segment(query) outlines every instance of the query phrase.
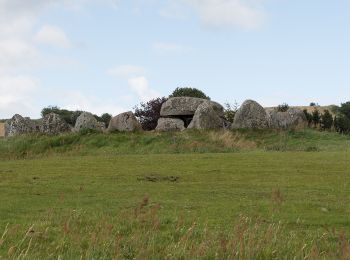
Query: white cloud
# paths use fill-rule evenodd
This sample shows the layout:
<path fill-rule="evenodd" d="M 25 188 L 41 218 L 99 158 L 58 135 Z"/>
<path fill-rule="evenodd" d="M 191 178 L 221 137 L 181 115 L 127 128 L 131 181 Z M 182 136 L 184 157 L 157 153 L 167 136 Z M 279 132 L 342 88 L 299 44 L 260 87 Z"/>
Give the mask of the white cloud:
<path fill-rule="evenodd" d="M 38 80 L 32 77 L 28 76 L 0 76 L 0 118 L 8 118 L 12 117 L 15 113 L 19 113 L 21 111 L 25 112 L 25 116 L 33 116 L 37 113 L 35 107 L 33 104 L 33 96 L 35 96 L 38 85 Z"/>
<path fill-rule="evenodd" d="M 143 75 L 145 74 L 145 70 L 143 67 L 131 65 L 122 65 L 124 66 L 119 66 L 108 70 L 107 73 L 108 74 L 112 76 L 120 77 L 124 77 L 128 78 Z"/>
<path fill-rule="evenodd" d="M 104 113 L 109 113 L 113 115 L 117 115 L 128 110 L 124 108 L 116 105 L 115 104 L 115 99 L 108 100 L 86 95 L 79 91 L 71 91 L 65 92 L 62 96 L 62 108 L 73 110 L 77 110 L 88 111 L 97 115 L 101 115 Z"/>
<path fill-rule="evenodd" d="M 206 25 L 212 27 L 237 27 L 247 29 L 254 29 L 260 27 L 264 23 L 265 19 L 265 12 L 261 9 L 260 4 L 261 1 L 255 0 L 180 0 L 193 7 L 198 14 L 202 22 Z"/>
<path fill-rule="evenodd" d="M 49 25 L 45 25 L 38 31 L 35 37 L 35 40 L 37 43 L 51 45 L 55 47 L 66 48 L 70 48 L 71 44 L 69 40 L 64 31 L 60 28 L 55 26 Z"/>
<path fill-rule="evenodd" d="M 153 49 L 161 53 L 180 53 L 185 51 L 188 49 L 183 46 L 179 44 L 173 43 L 161 42 L 157 42 L 153 44 Z"/>
<path fill-rule="evenodd" d="M 145 77 L 141 76 L 142 77 L 138 77 L 132 78 L 128 80 L 128 84 L 131 90 L 135 92 L 141 101 L 148 101 L 154 98 L 156 98 L 160 96 L 160 94 L 156 91 L 150 88 L 149 85 L 148 81 Z"/>

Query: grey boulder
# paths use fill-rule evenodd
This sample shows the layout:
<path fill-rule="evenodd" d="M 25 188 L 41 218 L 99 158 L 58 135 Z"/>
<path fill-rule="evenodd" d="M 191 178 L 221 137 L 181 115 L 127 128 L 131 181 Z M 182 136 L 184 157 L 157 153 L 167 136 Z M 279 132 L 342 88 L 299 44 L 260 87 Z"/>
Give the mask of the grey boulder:
<path fill-rule="evenodd" d="M 25 118 L 20 115 L 16 114 L 9 120 L 5 122 L 5 137 L 9 137 L 21 135 L 28 134 L 32 133 L 36 131 L 36 127 L 34 123 L 28 118 Z"/>
<path fill-rule="evenodd" d="M 264 129 L 269 128 L 270 124 L 270 120 L 269 116 L 265 110 L 261 105 L 256 102 L 252 100 L 246 100 L 239 109 L 236 113 L 234 119 L 232 126 L 233 129 Z"/>
<path fill-rule="evenodd" d="M 57 114 L 53 113 L 49 113 L 51 114 L 48 114 L 44 117 L 40 126 L 40 132 L 45 134 L 52 135 L 56 135 L 62 133 L 69 132 L 71 131 L 71 127 Z"/>
<path fill-rule="evenodd" d="M 101 127 L 101 124 L 97 120 L 91 113 L 88 112 L 84 112 L 77 118 L 76 123 L 74 128 L 74 132 L 78 132 L 82 130 L 94 130 L 100 132 L 104 131 L 103 130 Z"/>
<path fill-rule="evenodd" d="M 163 132 L 168 132 L 181 131 L 185 130 L 184 121 L 180 119 L 174 118 L 159 118 L 158 121 L 157 128 L 156 126 L 156 131 Z"/>
<path fill-rule="evenodd" d="M 221 118 L 217 112 L 215 110 L 214 106 L 212 102 L 203 102 L 197 109 L 191 122 L 189 126 L 188 125 L 188 129 L 198 129 L 202 130 L 211 129 L 216 129 L 225 128 L 225 120 Z"/>
<path fill-rule="evenodd" d="M 142 130 L 142 126 L 141 125 L 136 118 L 133 113 L 129 111 L 118 115 L 112 118 L 109 124 L 108 128 L 108 132 L 118 131 L 125 132 L 129 132 Z"/>
<path fill-rule="evenodd" d="M 290 108 L 285 112 L 280 112 L 276 110 L 269 111 L 269 113 L 271 121 L 271 128 L 280 129 L 298 129 L 305 128 L 307 125 L 307 120 L 305 115 L 303 111 L 299 109 L 295 108 Z"/>
<path fill-rule="evenodd" d="M 215 102 L 204 99 L 192 97 L 172 97 L 174 98 L 170 98 L 163 104 L 161 108 L 160 115 L 161 117 L 178 116 L 193 116 L 199 106 L 200 105 L 205 102 L 209 102 L 213 105 L 213 109 L 220 115 L 223 115 L 224 111 L 223 107 L 219 104 Z"/>

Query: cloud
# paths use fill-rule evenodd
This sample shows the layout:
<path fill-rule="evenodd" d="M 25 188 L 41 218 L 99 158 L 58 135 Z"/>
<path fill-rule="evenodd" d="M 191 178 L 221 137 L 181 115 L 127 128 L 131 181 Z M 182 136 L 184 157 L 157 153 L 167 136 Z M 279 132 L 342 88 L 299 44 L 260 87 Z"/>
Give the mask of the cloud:
<path fill-rule="evenodd" d="M 49 25 L 45 25 L 38 31 L 35 37 L 35 41 L 38 43 L 42 44 L 51 45 L 55 47 L 63 48 L 67 48 L 71 47 L 71 44 L 69 40 L 64 31 L 60 28 L 55 26 Z"/>
<path fill-rule="evenodd" d="M 161 42 L 157 42 L 153 44 L 153 49 L 157 51 L 157 52 L 164 53 L 180 53 L 185 51 L 188 49 L 183 46 L 179 44 L 173 43 Z"/>
<path fill-rule="evenodd" d="M 132 77 L 143 75 L 145 74 L 145 70 L 143 67 L 130 65 L 122 65 L 124 66 L 119 66 L 108 70 L 107 73 L 108 74 L 112 76 L 129 78 Z"/>
<path fill-rule="evenodd" d="M 28 76 L 0 76 L 0 118 L 9 118 L 20 111 L 24 111 L 26 112 L 25 116 L 31 116 L 35 115 L 36 111 L 34 104 L 33 97 L 36 93 L 39 84 L 38 80 L 32 77 Z"/>
<path fill-rule="evenodd" d="M 97 115 L 101 115 L 104 113 L 111 113 L 112 115 L 116 115 L 126 111 L 128 109 L 115 105 L 115 99 L 111 99 L 111 100 L 99 98 L 92 96 L 86 95 L 79 91 L 67 91 L 62 96 L 61 101 L 62 99 L 62 108 L 73 110 L 77 110 L 88 111 Z"/>
<path fill-rule="evenodd" d="M 142 77 L 138 77 L 132 78 L 128 80 L 128 84 L 131 90 L 135 92 L 141 101 L 143 101 L 143 102 L 151 100 L 151 99 L 159 97 L 160 95 L 158 92 L 150 88 L 149 85 L 148 81 L 145 77 L 141 76 Z"/>
<path fill-rule="evenodd" d="M 255 29 L 259 27 L 264 23 L 266 14 L 261 8 L 259 3 L 262 1 L 254 0 L 194 0 L 181 0 L 186 4 L 192 7 L 198 14 L 203 24 L 210 27 L 235 27 L 247 29 Z"/>

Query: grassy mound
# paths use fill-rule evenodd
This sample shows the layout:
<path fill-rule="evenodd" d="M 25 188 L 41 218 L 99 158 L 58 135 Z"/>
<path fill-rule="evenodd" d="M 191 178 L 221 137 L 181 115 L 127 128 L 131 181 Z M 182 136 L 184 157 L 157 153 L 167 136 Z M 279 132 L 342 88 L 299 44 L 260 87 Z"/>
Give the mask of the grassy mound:
<path fill-rule="evenodd" d="M 153 132 L 133 133 L 121 133 L 103 134 L 86 132 L 56 136 L 26 136 L 4 139 L 0 139 L 0 158 L 5 159 L 30 158 L 55 154 L 79 155 L 118 154 L 158 154 L 181 153 L 220 153 L 253 150 L 278 151 L 348 151 L 350 148 L 350 136 L 344 136 L 334 133 L 324 132 L 320 132 L 312 130 L 298 131 L 274 131 L 270 130 L 262 131 L 245 131 L 187 131 L 179 133 L 157 133 Z"/>

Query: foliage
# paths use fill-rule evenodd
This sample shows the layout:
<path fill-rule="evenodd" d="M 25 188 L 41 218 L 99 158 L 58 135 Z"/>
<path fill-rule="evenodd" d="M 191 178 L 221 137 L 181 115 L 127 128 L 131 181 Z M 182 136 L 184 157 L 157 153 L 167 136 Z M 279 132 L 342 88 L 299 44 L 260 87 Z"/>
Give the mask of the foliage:
<path fill-rule="evenodd" d="M 196 88 L 185 87 L 183 88 L 176 88 L 173 92 L 169 97 L 169 98 L 174 97 L 194 97 L 206 99 L 210 100 L 210 97 L 209 97 L 202 91 Z"/>
<path fill-rule="evenodd" d="M 284 103 L 282 104 L 277 107 L 277 111 L 280 112 L 287 112 L 290 107 L 289 106 L 287 103 Z"/>
<path fill-rule="evenodd" d="M 133 109 L 135 109 L 135 113 L 134 114 L 141 124 L 143 129 L 148 131 L 153 130 L 156 128 L 159 117 L 160 119 L 160 114 L 161 108 L 163 103 L 166 102 L 167 98 L 163 97 L 159 98 L 153 99 L 147 102 L 146 103 L 142 102 L 139 107 L 137 106 Z"/>
<path fill-rule="evenodd" d="M 322 129 L 326 130 L 330 130 L 332 128 L 334 120 L 333 121 L 333 117 L 329 111 L 330 110 L 325 110 L 323 114 L 321 116 L 321 120 L 320 118 L 321 124 Z"/>
<path fill-rule="evenodd" d="M 343 115 L 349 119 L 350 119 L 350 102 L 345 102 L 347 103 L 342 103 L 340 109 L 339 107 L 339 112 Z"/>
<path fill-rule="evenodd" d="M 311 114 L 306 110 L 308 109 L 304 109 L 303 111 L 308 123 L 309 128 L 310 127 L 312 123 L 313 119 L 312 114 Z"/>
<path fill-rule="evenodd" d="M 104 122 L 106 127 L 108 127 L 110 121 L 112 117 L 112 115 L 108 113 L 105 113 L 100 116 L 102 117 L 97 117 L 95 116 L 96 119 L 100 122 Z"/>
<path fill-rule="evenodd" d="M 319 105 L 319 104 L 315 102 L 311 102 L 309 106 L 314 107 L 318 107 Z"/>
<path fill-rule="evenodd" d="M 62 119 L 66 121 L 69 124 L 73 126 L 75 125 L 76 120 L 80 115 L 83 111 L 72 111 L 64 109 L 60 109 L 59 107 L 55 106 L 50 106 L 42 109 L 41 113 L 42 117 L 44 117 L 48 114 L 50 113 L 54 113 L 60 115 Z"/>
<path fill-rule="evenodd" d="M 335 117 L 334 123 L 336 131 L 343 134 L 349 134 L 350 132 L 350 119 L 347 117 L 343 115 L 342 115 Z"/>
<path fill-rule="evenodd" d="M 228 102 L 227 101 L 224 105 L 224 116 L 226 120 L 232 123 L 233 123 L 235 115 L 238 110 L 239 106 L 239 105 L 236 101 L 232 104 L 231 104 Z"/>
<path fill-rule="evenodd" d="M 315 108 L 313 112 L 312 113 L 312 121 L 314 125 L 314 127 L 316 127 L 320 124 L 321 116 L 319 110 Z"/>

